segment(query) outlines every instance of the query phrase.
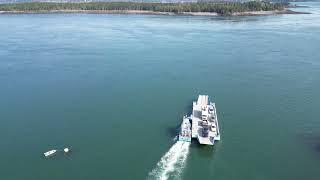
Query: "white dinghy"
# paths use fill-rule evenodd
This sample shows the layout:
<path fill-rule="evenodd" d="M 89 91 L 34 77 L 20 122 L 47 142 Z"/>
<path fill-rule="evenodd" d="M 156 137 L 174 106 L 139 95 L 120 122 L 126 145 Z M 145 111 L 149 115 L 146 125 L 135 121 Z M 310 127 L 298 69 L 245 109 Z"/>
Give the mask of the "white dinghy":
<path fill-rule="evenodd" d="M 44 153 L 45 158 L 46 157 L 50 156 L 56 153 L 58 151 L 56 150 L 51 150 Z"/>

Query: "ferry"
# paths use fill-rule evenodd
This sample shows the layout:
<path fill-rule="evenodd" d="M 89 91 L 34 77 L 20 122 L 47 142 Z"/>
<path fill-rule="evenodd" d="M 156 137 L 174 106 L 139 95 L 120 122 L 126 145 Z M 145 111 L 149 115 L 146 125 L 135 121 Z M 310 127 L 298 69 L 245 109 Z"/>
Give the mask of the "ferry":
<path fill-rule="evenodd" d="M 191 138 L 197 139 L 197 140 L 200 144 L 209 145 L 214 145 L 215 141 L 220 141 L 220 133 L 215 103 L 211 102 L 208 95 L 199 95 L 197 101 L 193 101 L 193 108 L 192 113 L 190 117 L 184 117 L 182 122 L 181 129 L 179 136 L 179 141 L 186 141 L 185 139 L 189 140 L 189 136 L 183 136 L 181 132 L 187 128 L 191 128 Z M 191 127 L 187 126 L 189 121 L 190 125 L 191 123 Z"/>

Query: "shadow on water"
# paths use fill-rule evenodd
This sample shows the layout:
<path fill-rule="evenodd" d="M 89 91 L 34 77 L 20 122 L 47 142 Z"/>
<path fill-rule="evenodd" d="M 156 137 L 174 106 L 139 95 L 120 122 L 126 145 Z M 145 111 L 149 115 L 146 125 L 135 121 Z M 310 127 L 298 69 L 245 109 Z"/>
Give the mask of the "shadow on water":
<path fill-rule="evenodd" d="M 192 103 L 191 103 L 187 106 L 185 106 L 184 111 L 187 113 L 185 114 L 191 115 L 193 107 Z"/>
<path fill-rule="evenodd" d="M 320 153 L 320 143 L 318 143 L 317 145 L 316 143 L 315 150 Z"/>
<path fill-rule="evenodd" d="M 180 129 L 180 125 L 176 125 L 175 127 L 167 127 L 167 132 L 169 137 L 172 138 L 176 137 L 178 134 Z"/>
<path fill-rule="evenodd" d="M 320 135 L 303 135 L 302 137 L 306 145 L 314 151 L 318 153 L 320 153 Z"/>
<path fill-rule="evenodd" d="M 259 18 L 258 18 L 255 16 L 217 16 L 215 17 L 211 17 L 210 20 L 221 21 L 229 22 L 234 23 L 251 22 L 255 22 L 260 21 L 266 18 L 269 18 L 265 16 L 259 16 Z"/>
<path fill-rule="evenodd" d="M 213 156 L 216 148 L 215 148 L 218 144 L 217 142 L 217 144 L 213 146 L 207 145 L 203 145 L 199 144 L 199 143 L 196 139 L 192 139 L 192 142 L 190 146 L 191 149 L 197 149 L 196 152 L 200 157 L 209 158 Z"/>
<path fill-rule="evenodd" d="M 184 112 L 181 116 L 180 119 L 177 119 L 177 125 L 169 127 L 167 127 L 167 132 L 169 137 L 172 138 L 176 137 L 179 133 L 180 129 L 180 124 L 184 115 L 189 115 L 187 116 L 191 115 L 192 109 L 192 103 L 188 103 L 191 104 L 185 107 L 184 106 L 184 110 L 183 108 Z"/>

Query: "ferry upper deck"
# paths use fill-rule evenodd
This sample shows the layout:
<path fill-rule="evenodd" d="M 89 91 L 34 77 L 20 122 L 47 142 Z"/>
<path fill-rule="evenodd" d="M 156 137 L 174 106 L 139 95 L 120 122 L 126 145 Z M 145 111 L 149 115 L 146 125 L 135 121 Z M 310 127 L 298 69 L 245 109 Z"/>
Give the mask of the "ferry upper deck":
<path fill-rule="evenodd" d="M 220 140 L 220 135 L 219 128 L 216 111 L 215 104 L 210 102 L 208 96 L 206 95 L 199 95 L 198 100 L 194 102 L 193 101 L 192 122 L 192 138 L 197 138 L 200 144 L 213 145 L 215 140 Z"/>

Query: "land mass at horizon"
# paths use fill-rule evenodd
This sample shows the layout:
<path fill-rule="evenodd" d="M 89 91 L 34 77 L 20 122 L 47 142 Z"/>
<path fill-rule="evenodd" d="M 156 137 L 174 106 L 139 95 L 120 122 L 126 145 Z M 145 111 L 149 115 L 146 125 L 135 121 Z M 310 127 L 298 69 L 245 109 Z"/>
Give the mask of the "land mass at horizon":
<path fill-rule="evenodd" d="M 210 2 L 176 3 L 153 3 L 131 2 L 98 2 L 76 3 L 56 3 L 48 2 L 50 3 L 42 2 L 25 3 L 5 4 L 0 4 L 0 13 L 76 13 L 115 13 L 138 14 L 149 14 L 172 15 L 214 15 L 212 16 L 221 15 L 225 16 L 232 15 L 236 16 L 247 15 L 260 15 L 283 14 L 296 14 L 299 12 L 295 12 L 286 8 L 286 3 L 273 3 L 257 1 L 251 1 L 249 2 Z"/>

